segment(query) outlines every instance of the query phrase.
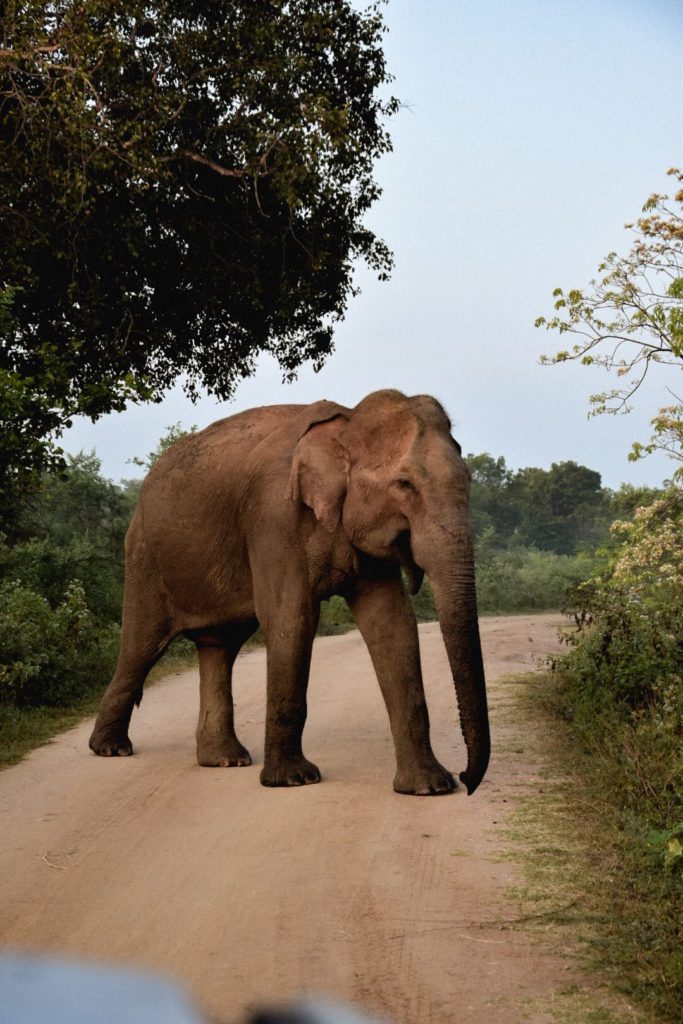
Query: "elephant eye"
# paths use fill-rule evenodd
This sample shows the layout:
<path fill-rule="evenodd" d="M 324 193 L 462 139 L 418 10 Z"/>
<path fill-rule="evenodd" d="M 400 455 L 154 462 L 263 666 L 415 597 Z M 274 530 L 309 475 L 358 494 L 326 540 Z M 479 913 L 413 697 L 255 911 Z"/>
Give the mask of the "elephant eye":
<path fill-rule="evenodd" d="M 415 492 L 416 489 L 412 482 L 406 478 L 398 478 L 395 482 L 399 488 L 405 491 L 411 491 Z"/>

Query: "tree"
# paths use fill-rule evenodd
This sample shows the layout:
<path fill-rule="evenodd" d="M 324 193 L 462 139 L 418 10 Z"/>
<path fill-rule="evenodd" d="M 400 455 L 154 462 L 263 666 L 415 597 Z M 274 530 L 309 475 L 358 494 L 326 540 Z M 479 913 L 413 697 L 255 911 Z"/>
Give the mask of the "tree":
<path fill-rule="evenodd" d="M 307 359 L 319 367 L 331 349 L 333 323 L 342 317 L 353 288 L 353 261 L 361 257 L 383 278 L 392 266 L 388 247 L 363 225 L 363 216 L 380 193 L 372 174 L 373 161 L 391 147 L 383 119 L 397 108 L 396 100 L 379 96 L 388 79 L 380 43 L 384 27 L 377 3 L 362 12 L 349 0 L 201 0 L 62 0 L 9 0 L 3 6 L 0 40 L 0 291 L 11 305 L 11 328 L 5 320 L 0 347 L 0 387 L 17 392 L 17 420 L 37 406 L 30 428 L 34 435 L 56 434 L 74 413 L 96 418 L 133 400 L 158 399 L 181 375 L 190 394 L 203 387 L 223 399 L 252 371 L 259 352 L 272 352 L 288 377 Z"/>
<path fill-rule="evenodd" d="M 601 488 L 601 478 L 599 473 L 571 461 L 552 464 L 550 471 L 532 467 L 519 470 L 510 481 L 508 500 L 516 512 L 516 540 L 521 544 L 562 554 L 574 554 L 583 544 L 593 548 L 606 531 L 607 512 L 605 492 Z"/>
<path fill-rule="evenodd" d="M 618 491 L 609 493 L 609 506 L 610 518 L 618 520 L 632 520 L 637 509 L 651 505 L 665 495 L 661 489 L 622 483 Z"/>
<path fill-rule="evenodd" d="M 480 564 L 498 550 L 525 547 L 563 554 L 574 554 L 581 548 L 592 549 L 606 537 L 610 511 L 610 494 L 601 487 L 600 473 L 571 461 L 553 464 L 549 470 L 536 467 L 525 467 L 514 472 L 507 468 L 504 457 L 495 459 L 487 453 L 466 456 L 471 478 L 470 512 Z"/>
<path fill-rule="evenodd" d="M 578 339 L 571 348 L 542 359 L 552 364 L 576 359 L 585 365 L 597 365 L 616 372 L 618 378 L 627 378 L 619 387 L 591 396 L 593 413 L 628 411 L 630 400 L 642 383 L 653 363 L 663 363 L 683 368 L 683 187 L 671 197 L 656 193 L 650 196 L 643 208 L 643 216 L 634 223 L 626 225 L 637 237 L 626 257 L 611 252 L 599 267 L 600 278 L 591 281 L 588 292 L 573 289 L 566 293 L 559 287 L 554 293 L 557 315 L 548 320 L 539 316 L 535 325 L 571 334 Z M 676 459 L 683 460 L 683 399 L 674 394 L 676 404 L 662 408 L 652 422 L 654 431 L 649 444 L 634 443 L 630 458 L 637 459 L 656 449 L 664 450 Z M 683 172 L 673 167 L 668 173 L 681 185 L 683 181 Z M 683 466 L 676 474 L 683 474 Z"/>
<path fill-rule="evenodd" d="M 507 490 L 513 473 L 508 469 L 504 457 L 493 458 L 489 453 L 467 454 L 467 464 L 471 477 L 470 510 L 470 518 L 479 549 L 484 545 L 505 546 L 513 529 L 512 512 L 507 497 Z"/>
<path fill-rule="evenodd" d="M 9 289 L 0 290 L 0 531 L 11 532 L 19 514 L 22 499 L 40 485 L 40 472 L 65 470 L 66 465 L 62 451 L 53 443 L 52 436 L 70 424 L 67 413 L 78 400 L 70 400 L 71 382 L 60 366 L 56 353 L 44 352 L 41 366 L 36 366 L 32 375 L 27 376 L 8 368 L 4 357 L 11 347 L 14 325 L 11 314 L 13 291 Z"/>
<path fill-rule="evenodd" d="M 17 581 L 43 597 L 54 607 L 63 599 L 66 586 L 75 580 L 82 586 L 88 607 L 98 620 L 117 621 L 119 617 L 123 582 L 123 543 L 134 502 L 134 497 L 101 476 L 100 462 L 94 454 L 81 453 L 68 457 L 66 469 L 60 474 L 36 474 L 30 500 L 24 503 L 14 525 L 14 534 L 9 544 L 4 544 L 0 536 L 0 578 Z"/>

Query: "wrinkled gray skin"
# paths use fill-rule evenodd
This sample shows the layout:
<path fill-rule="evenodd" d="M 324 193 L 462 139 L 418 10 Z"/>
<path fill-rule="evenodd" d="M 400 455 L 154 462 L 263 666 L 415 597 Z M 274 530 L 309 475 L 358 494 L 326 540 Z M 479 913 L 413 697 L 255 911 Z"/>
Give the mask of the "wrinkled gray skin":
<path fill-rule="evenodd" d="M 398 765 L 393 788 L 402 793 L 430 795 L 451 792 L 458 784 L 432 753 L 414 615 L 402 580 L 402 568 L 414 593 L 428 573 L 455 684 L 468 762 L 460 777 L 471 794 L 484 777 L 489 757 L 489 727 L 477 617 L 472 545 L 468 513 L 469 478 L 446 414 L 435 399 L 380 390 L 349 409 L 324 400 L 308 406 L 285 405 L 253 409 L 221 421 L 176 443 L 160 458 L 147 477 L 126 540 L 126 580 L 121 647 L 115 675 L 104 696 L 89 745 L 104 757 L 133 753 L 127 730 L 134 704 L 139 703 L 146 675 L 176 635 L 183 633 L 197 643 L 200 669 L 200 710 L 197 731 L 197 760 L 205 766 L 244 766 L 252 761 L 234 732 L 231 673 L 238 650 L 260 622 L 266 638 L 268 675 L 265 751 L 261 782 L 272 787 L 320 782 L 320 772 L 301 752 L 310 660 L 321 600 L 337 593 L 345 597 L 370 652 L 389 715 Z"/>

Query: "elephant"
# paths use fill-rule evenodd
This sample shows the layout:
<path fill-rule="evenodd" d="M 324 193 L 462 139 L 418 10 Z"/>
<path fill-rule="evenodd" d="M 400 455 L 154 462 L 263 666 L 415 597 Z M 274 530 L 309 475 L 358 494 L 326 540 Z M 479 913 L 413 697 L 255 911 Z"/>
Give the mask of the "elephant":
<path fill-rule="evenodd" d="M 453 792 L 458 781 L 433 755 L 420 661 L 416 620 L 408 592 L 415 594 L 428 574 L 454 682 L 468 763 L 460 778 L 471 795 L 485 776 L 490 752 L 489 722 L 477 612 L 472 538 L 469 520 L 469 474 L 443 407 L 431 397 L 384 390 L 370 394 L 352 409 L 324 399 L 308 405 L 273 405 L 238 413 L 177 441 L 156 461 L 144 482 L 126 538 L 125 590 L 120 651 L 114 675 L 102 699 L 89 746 L 99 756 L 131 755 L 128 729 L 134 705 L 139 705 L 146 675 L 174 638 L 182 633 L 197 644 L 201 702 L 196 736 L 198 764 L 206 766 L 248 766 L 252 759 L 235 734 L 231 671 L 242 644 L 261 624 L 267 648 L 267 690 L 264 759 L 259 781 L 266 786 L 297 786 L 321 781 L 320 770 L 302 754 L 310 658 L 322 600 L 336 594 L 344 597 L 367 646 L 388 713 L 397 765 L 393 786 L 398 794 L 433 795 Z"/>

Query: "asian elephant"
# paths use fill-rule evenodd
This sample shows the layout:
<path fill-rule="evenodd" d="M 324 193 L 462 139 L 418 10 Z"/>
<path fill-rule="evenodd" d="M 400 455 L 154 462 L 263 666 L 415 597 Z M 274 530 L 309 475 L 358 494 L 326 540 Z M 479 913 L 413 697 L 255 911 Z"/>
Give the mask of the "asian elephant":
<path fill-rule="evenodd" d="M 196 757 L 201 766 L 245 766 L 252 759 L 235 734 L 231 682 L 233 663 L 242 644 L 261 624 L 267 644 L 267 700 L 265 750 L 261 781 L 266 786 L 292 786 L 321 781 L 319 770 L 301 752 L 310 660 L 321 600 L 337 593 L 345 598 L 368 647 L 388 711 L 397 760 L 394 789 L 401 793 L 430 795 L 451 792 L 458 783 L 433 755 L 420 664 L 416 621 L 401 574 L 415 594 L 428 573 L 454 680 L 468 760 L 460 777 L 471 795 L 486 773 L 490 746 L 486 694 L 478 627 L 472 545 L 468 511 L 469 475 L 444 410 L 434 398 L 385 390 L 370 394 L 352 409 L 324 400 L 312 404 L 262 407 L 231 416 L 177 442 L 158 459 L 145 480 L 126 540 L 126 577 L 121 646 L 115 674 L 103 697 L 89 747 L 105 757 L 133 753 L 127 730 L 134 704 L 140 704 L 145 676 L 176 635 L 184 634 L 197 644 L 200 675 L 200 706 Z"/>

